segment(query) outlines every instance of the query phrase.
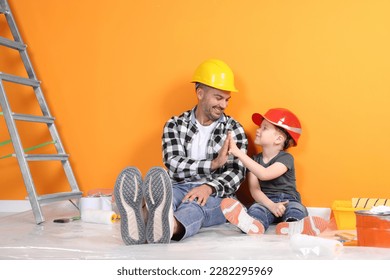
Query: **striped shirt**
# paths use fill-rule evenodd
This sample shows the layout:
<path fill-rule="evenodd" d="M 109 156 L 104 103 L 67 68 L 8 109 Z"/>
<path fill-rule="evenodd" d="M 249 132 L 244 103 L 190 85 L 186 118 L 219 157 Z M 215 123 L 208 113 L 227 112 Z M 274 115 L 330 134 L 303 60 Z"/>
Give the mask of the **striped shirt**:
<path fill-rule="evenodd" d="M 211 161 L 216 158 L 226 139 L 228 131 L 231 131 L 232 138 L 236 141 L 238 147 L 246 153 L 248 142 L 245 132 L 241 124 L 229 116 L 223 114 L 219 120 L 209 139 L 206 154 L 206 158 L 201 160 L 196 160 L 189 157 L 192 145 L 193 136 L 198 133 L 198 129 L 195 118 L 196 107 L 179 116 L 175 116 L 168 120 L 164 126 L 162 138 L 163 161 L 172 180 L 176 183 L 207 182 L 205 183 L 215 189 L 216 196 L 223 197 L 233 196 L 244 179 L 246 170 L 242 163 L 231 155 L 225 165 L 215 170 L 211 170 Z"/>

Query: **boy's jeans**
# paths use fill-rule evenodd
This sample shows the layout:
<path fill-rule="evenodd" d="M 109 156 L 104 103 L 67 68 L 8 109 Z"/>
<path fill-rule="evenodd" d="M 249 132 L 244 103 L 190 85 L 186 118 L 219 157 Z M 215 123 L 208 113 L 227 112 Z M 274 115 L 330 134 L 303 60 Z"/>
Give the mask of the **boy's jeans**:
<path fill-rule="evenodd" d="M 308 212 L 305 206 L 294 197 L 290 195 L 281 193 L 283 194 L 268 195 L 269 199 L 276 203 L 281 202 L 288 200 L 289 202 L 286 206 L 285 204 L 286 209 L 282 217 L 276 217 L 264 206 L 262 204 L 256 203 L 251 206 L 250 207 L 247 212 L 249 215 L 258 220 L 263 224 L 266 231 L 270 225 L 274 223 L 284 222 L 289 221 L 295 221 L 300 220 L 307 216 L 308 216 Z"/>

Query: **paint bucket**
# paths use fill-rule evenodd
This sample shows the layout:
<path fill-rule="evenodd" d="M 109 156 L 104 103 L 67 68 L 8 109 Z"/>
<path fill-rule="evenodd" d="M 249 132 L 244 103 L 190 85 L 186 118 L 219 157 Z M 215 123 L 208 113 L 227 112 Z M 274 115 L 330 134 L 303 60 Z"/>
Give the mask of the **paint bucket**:
<path fill-rule="evenodd" d="M 356 219 L 356 224 L 358 244 L 359 246 L 378 247 L 390 248 L 390 213 L 375 214 L 370 212 L 369 210 L 362 210 L 358 211 L 355 211 Z"/>

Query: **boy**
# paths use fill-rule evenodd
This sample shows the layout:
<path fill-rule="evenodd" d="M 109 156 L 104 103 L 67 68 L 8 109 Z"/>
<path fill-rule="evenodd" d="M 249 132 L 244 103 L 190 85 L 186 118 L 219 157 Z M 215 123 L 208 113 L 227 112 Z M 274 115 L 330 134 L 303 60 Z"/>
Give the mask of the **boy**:
<path fill-rule="evenodd" d="M 251 158 L 235 144 L 234 140 L 230 139 L 229 152 L 239 159 L 249 171 L 248 178 L 249 190 L 255 202 L 246 212 L 243 206 L 236 200 L 232 198 L 225 198 L 221 204 L 221 208 L 227 220 L 238 227 L 244 232 L 250 234 L 263 234 L 271 224 L 277 223 L 276 234 L 288 234 L 301 233 L 311 235 L 317 235 L 326 229 L 328 222 L 319 217 L 309 217 L 306 207 L 302 204 L 300 195 L 296 188 L 294 160 L 293 156 L 285 150 L 292 146 L 296 146 L 302 131 L 298 118 L 289 110 L 282 108 L 272 108 L 263 115 L 256 113 L 252 115 L 253 122 L 259 126 L 256 132 L 255 144 L 262 146 L 262 152 Z"/>

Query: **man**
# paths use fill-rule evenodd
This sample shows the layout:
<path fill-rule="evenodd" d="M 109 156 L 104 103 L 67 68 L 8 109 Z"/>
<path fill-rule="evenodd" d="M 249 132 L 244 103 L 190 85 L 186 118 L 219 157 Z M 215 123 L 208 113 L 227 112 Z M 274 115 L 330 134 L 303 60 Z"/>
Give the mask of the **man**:
<path fill-rule="evenodd" d="M 168 120 L 164 127 L 162 139 L 163 161 L 168 170 L 168 174 L 163 168 L 156 167 L 149 170 L 143 182 L 138 169 L 131 167 L 125 169 L 118 177 L 115 187 L 115 196 L 121 216 L 121 228 L 122 238 L 126 244 L 155 243 L 169 243 L 171 239 L 179 241 L 194 235 L 202 228 L 225 223 L 226 219 L 221 210 L 220 205 L 222 198 L 234 196 L 245 176 L 245 168 L 240 161 L 228 155 L 229 141 L 227 135 L 230 132 L 238 147 L 246 153 L 248 141 L 243 128 L 238 122 L 224 113 L 233 92 L 237 92 L 234 82 L 234 75 L 229 66 L 221 60 L 209 59 L 200 64 L 194 74 L 192 81 L 195 85 L 198 102 L 194 108 Z M 145 199 L 148 216 L 145 229 L 142 211 L 143 198 Z"/>

